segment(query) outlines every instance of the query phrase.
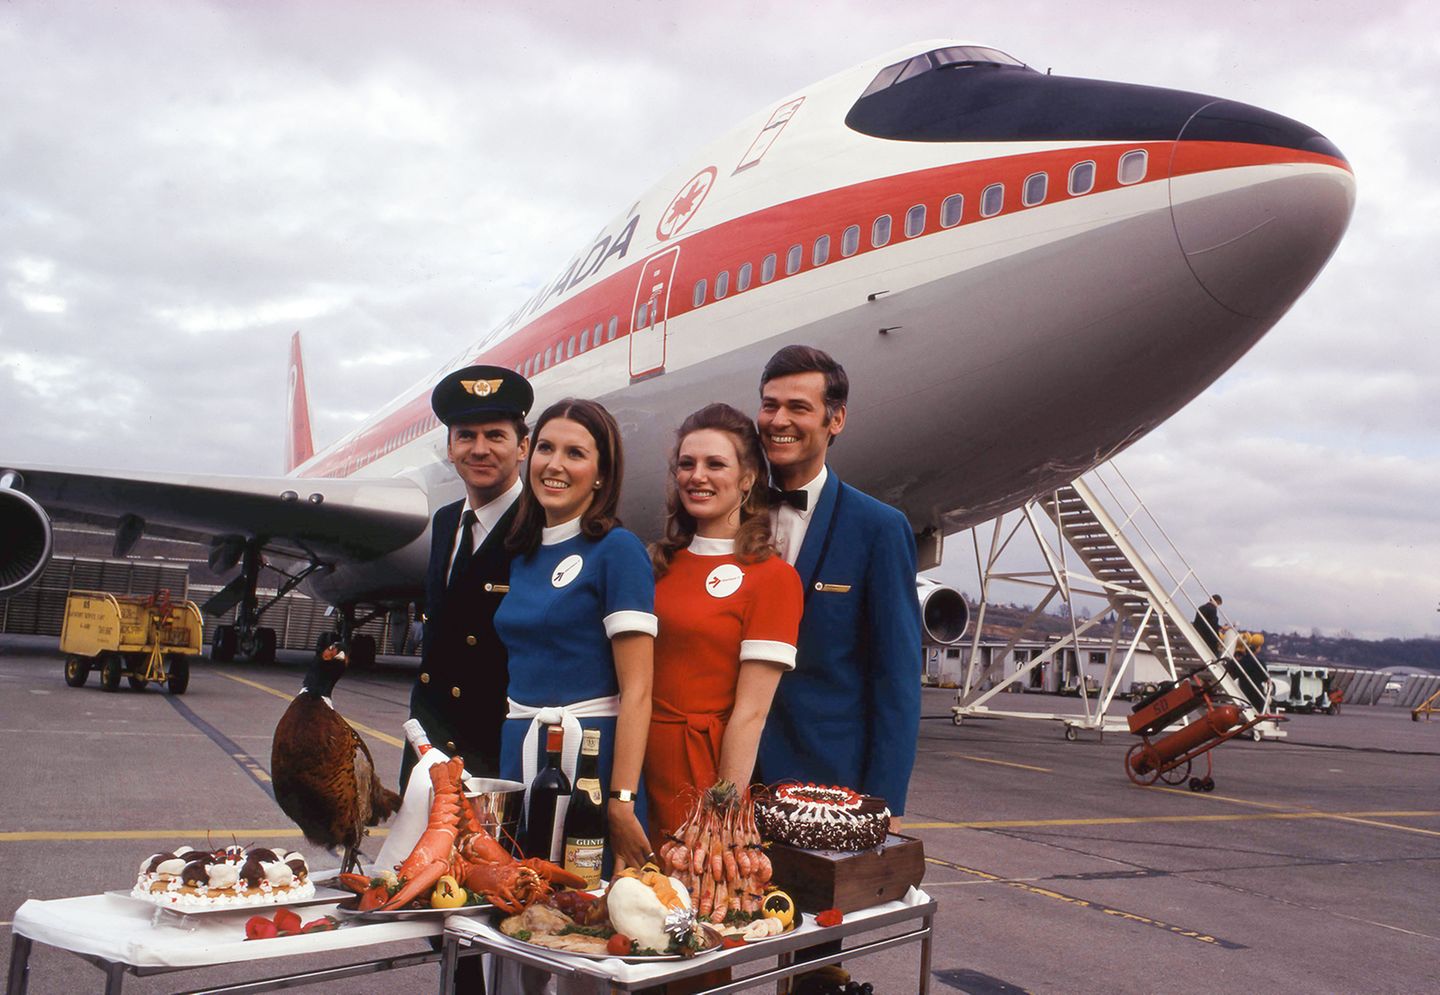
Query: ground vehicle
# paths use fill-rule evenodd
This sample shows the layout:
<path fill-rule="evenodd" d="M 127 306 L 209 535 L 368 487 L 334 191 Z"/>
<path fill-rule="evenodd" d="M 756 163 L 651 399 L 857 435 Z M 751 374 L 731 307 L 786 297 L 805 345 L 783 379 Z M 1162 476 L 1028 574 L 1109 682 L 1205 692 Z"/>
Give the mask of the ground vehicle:
<path fill-rule="evenodd" d="M 101 687 L 107 691 L 117 690 L 124 676 L 133 689 L 142 689 L 148 682 L 165 683 L 172 694 L 183 694 L 189 685 L 189 657 L 201 652 L 203 635 L 201 613 L 193 602 L 172 603 L 167 590 L 152 596 L 118 596 L 103 592 L 74 590 L 68 593 L 59 649 L 66 654 L 65 681 L 71 687 L 83 686 L 92 668 L 99 668 Z"/>
<path fill-rule="evenodd" d="M 1321 710 L 1333 715 L 1339 711 L 1339 700 L 1331 695 L 1331 676 L 1326 667 L 1276 664 L 1271 664 L 1266 668 L 1274 687 L 1273 701 L 1276 709 L 1306 713 Z"/>

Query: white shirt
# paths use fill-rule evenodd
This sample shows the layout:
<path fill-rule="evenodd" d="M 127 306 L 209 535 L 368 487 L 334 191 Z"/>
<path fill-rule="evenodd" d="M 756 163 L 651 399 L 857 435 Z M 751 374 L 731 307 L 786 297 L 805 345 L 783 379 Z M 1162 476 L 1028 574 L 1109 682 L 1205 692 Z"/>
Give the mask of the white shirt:
<path fill-rule="evenodd" d="M 452 552 L 447 565 L 447 578 L 457 555 L 463 534 L 466 511 L 473 511 L 477 522 L 472 533 L 471 554 L 478 550 L 503 516 L 520 496 L 522 489 L 521 481 L 518 477 L 509 489 L 499 496 L 477 509 L 471 506 L 468 495 L 452 540 Z"/>
<path fill-rule="evenodd" d="M 810 481 L 794 489 L 805 490 L 809 496 L 807 509 L 802 511 L 787 503 L 782 503 L 771 509 L 772 536 L 780 555 L 792 566 L 796 563 L 811 519 L 818 505 L 823 488 L 828 477 L 828 468 L 823 464 L 818 474 Z"/>

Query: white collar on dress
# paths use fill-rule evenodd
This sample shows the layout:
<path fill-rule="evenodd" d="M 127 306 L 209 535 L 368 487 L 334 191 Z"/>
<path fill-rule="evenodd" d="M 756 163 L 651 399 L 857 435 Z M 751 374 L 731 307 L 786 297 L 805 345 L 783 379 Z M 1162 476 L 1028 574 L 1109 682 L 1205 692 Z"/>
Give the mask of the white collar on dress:
<path fill-rule="evenodd" d="M 734 549 L 734 538 L 726 539 L 707 537 L 697 535 L 692 537 L 688 549 L 693 554 L 701 556 L 718 556 L 733 555 Z"/>
<path fill-rule="evenodd" d="M 575 518 L 554 527 L 542 527 L 541 545 L 550 546 L 558 544 L 579 535 L 581 531 L 581 516 L 576 516 Z"/>

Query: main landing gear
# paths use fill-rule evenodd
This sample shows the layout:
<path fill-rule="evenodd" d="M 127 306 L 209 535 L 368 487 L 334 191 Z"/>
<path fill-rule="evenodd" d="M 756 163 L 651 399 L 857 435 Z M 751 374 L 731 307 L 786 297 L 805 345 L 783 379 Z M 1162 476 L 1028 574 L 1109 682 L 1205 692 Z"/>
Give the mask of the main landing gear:
<path fill-rule="evenodd" d="M 238 564 L 241 572 L 202 607 L 208 615 L 223 615 L 233 607 L 237 609 L 234 623 L 219 625 L 212 636 L 210 658 L 216 662 L 247 661 L 272 664 L 276 659 L 277 639 L 275 629 L 260 624 L 263 614 L 322 565 L 314 560 L 297 574 L 291 575 L 265 562 L 257 539 L 244 540 L 232 538 L 217 543 L 210 552 L 210 565 L 218 574 Z M 257 592 L 260 570 L 266 566 L 285 577 L 274 598 L 264 605 L 260 605 Z"/>
<path fill-rule="evenodd" d="M 342 606 L 339 612 L 339 630 L 328 630 L 316 638 L 315 651 L 317 656 L 332 645 L 337 643 L 346 648 L 349 669 L 364 669 L 375 665 L 377 654 L 377 642 L 373 636 L 355 631 L 388 609 L 377 608 L 357 619 L 357 607 L 353 605 Z"/>

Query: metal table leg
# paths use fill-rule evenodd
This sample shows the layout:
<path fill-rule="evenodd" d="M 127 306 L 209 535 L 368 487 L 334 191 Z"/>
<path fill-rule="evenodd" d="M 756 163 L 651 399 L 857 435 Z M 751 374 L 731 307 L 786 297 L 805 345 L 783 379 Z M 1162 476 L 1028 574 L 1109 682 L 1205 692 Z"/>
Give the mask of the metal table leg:
<path fill-rule="evenodd" d="M 103 969 L 106 975 L 105 995 L 121 995 L 126 969 L 125 964 L 105 961 Z"/>
<path fill-rule="evenodd" d="M 32 940 L 15 932 L 12 936 L 12 949 L 7 982 L 6 995 L 25 995 L 28 984 L 28 960 L 32 946 Z"/>
<path fill-rule="evenodd" d="M 933 915 L 928 915 L 923 918 L 923 927 L 925 934 L 921 940 L 920 971 L 918 986 L 918 995 L 928 995 L 931 970 L 931 947 L 933 935 Z"/>
<path fill-rule="evenodd" d="M 458 960 L 458 939 L 452 934 L 446 933 L 443 940 L 439 990 L 440 995 L 450 995 L 454 990 L 455 976 Z"/>

